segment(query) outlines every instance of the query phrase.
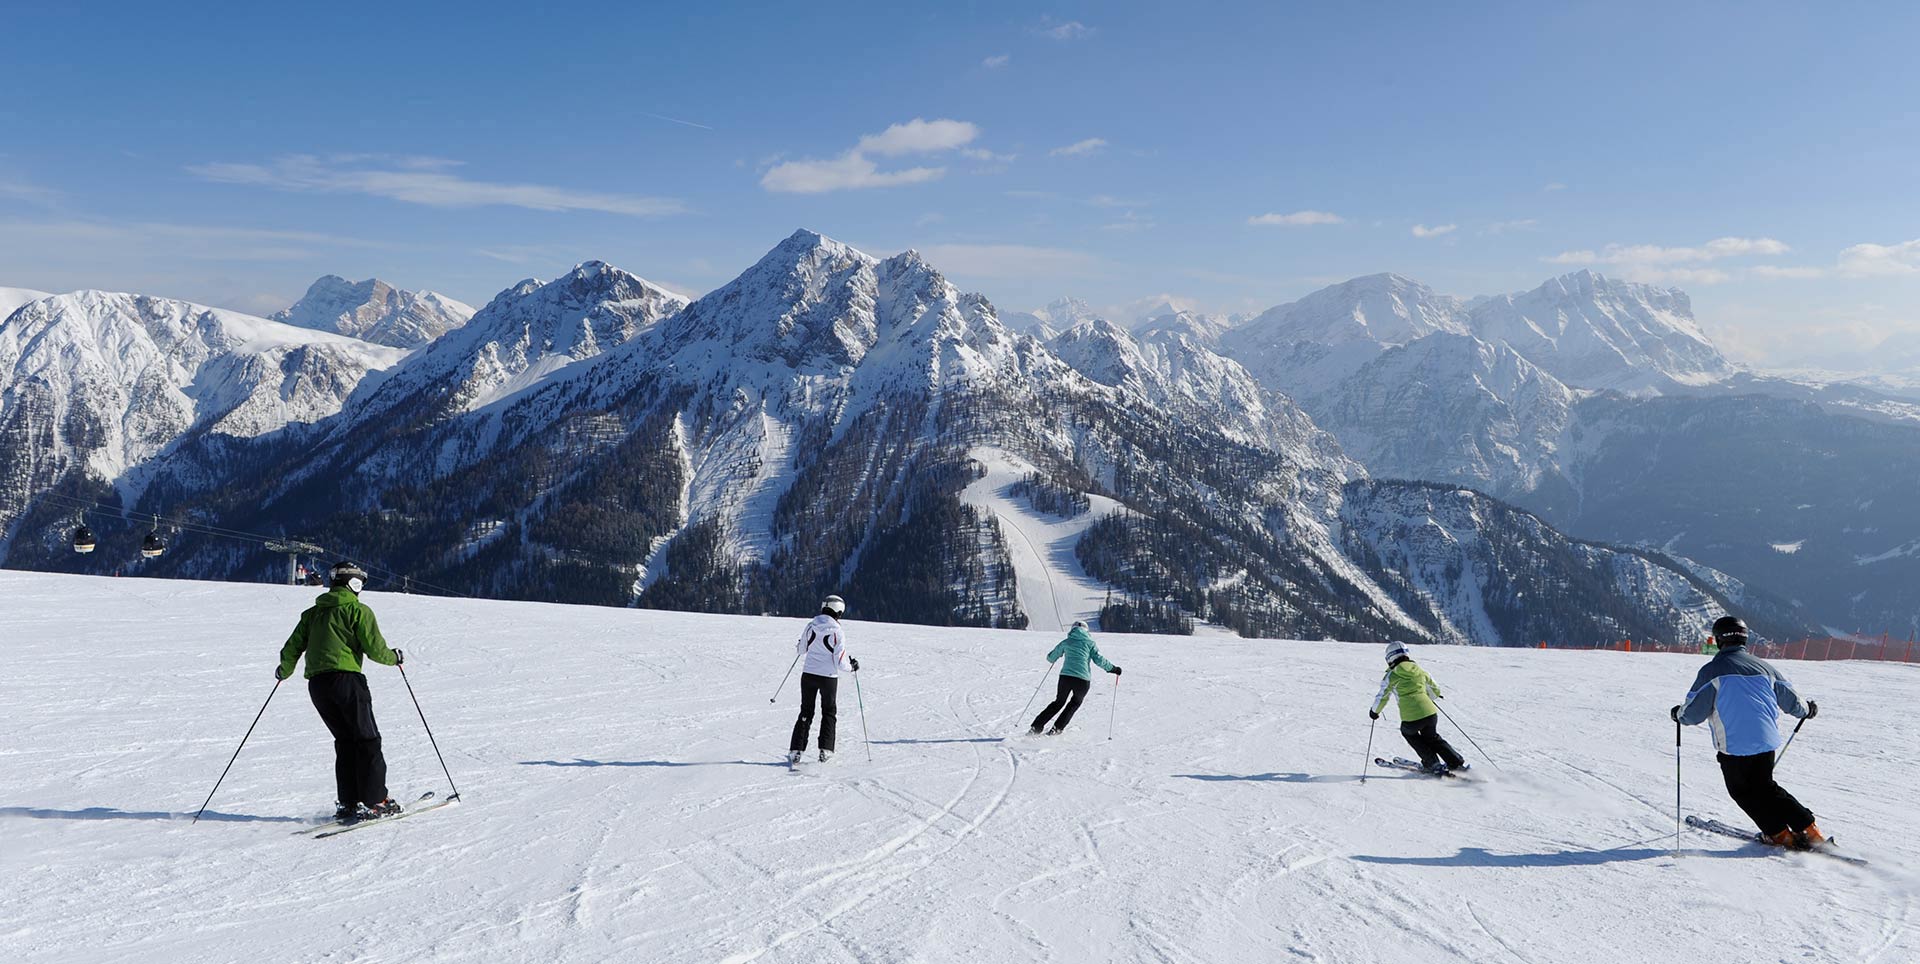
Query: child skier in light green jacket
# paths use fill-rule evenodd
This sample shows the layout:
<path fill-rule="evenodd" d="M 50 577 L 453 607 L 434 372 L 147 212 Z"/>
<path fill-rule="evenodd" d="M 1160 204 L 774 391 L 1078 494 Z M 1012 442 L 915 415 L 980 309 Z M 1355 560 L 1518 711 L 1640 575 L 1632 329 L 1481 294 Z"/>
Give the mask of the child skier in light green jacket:
<path fill-rule="evenodd" d="M 1412 660 L 1406 644 L 1395 640 L 1389 644 L 1385 654 L 1388 667 L 1369 713 L 1371 719 L 1377 720 L 1390 695 L 1398 696 L 1401 734 L 1420 757 L 1421 763 L 1428 771 L 1443 775 L 1452 770 L 1469 769 L 1462 756 L 1437 732 L 1438 709 L 1433 699 L 1445 698 L 1429 675 Z"/>
<path fill-rule="evenodd" d="M 1056 697 L 1031 724 L 1030 733 L 1057 735 L 1067 727 L 1089 690 L 1091 675 L 1090 662 L 1116 676 L 1121 674 L 1121 668 L 1112 664 L 1099 652 L 1084 621 L 1075 621 L 1067 637 L 1049 652 L 1048 661 L 1062 660 Z M 1047 728 L 1048 720 L 1053 720 L 1052 728 Z"/>

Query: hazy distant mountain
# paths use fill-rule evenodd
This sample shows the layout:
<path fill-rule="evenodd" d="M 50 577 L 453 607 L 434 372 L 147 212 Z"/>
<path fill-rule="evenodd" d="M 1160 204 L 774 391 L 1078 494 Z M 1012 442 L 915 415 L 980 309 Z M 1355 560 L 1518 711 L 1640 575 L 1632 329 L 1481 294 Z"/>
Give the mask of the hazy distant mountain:
<path fill-rule="evenodd" d="M 272 320 L 299 327 L 342 334 L 369 342 L 401 348 L 415 348 L 465 324 L 474 313 L 473 307 L 431 291 L 415 292 L 398 289 L 376 278 L 354 283 L 330 274 L 315 281 L 297 303 L 271 316 Z"/>

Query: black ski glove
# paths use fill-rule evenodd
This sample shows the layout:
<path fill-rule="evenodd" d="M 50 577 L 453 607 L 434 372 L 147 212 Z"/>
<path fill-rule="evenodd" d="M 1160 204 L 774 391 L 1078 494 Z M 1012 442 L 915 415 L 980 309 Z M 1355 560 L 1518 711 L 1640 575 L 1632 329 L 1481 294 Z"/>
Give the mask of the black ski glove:
<path fill-rule="evenodd" d="M 283 681 L 288 677 L 277 665 L 274 671 L 274 678 L 278 681 Z"/>
<path fill-rule="evenodd" d="M 393 651 L 396 666 L 403 665 L 405 660 L 403 650 L 395 648 Z"/>
<path fill-rule="evenodd" d="M 857 658 L 849 656 L 849 663 L 852 671 L 857 673 L 860 669 L 860 665 Z"/>
<path fill-rule="evenodd" d="M 1682 705 L 1675 705 L 1670 710 L 1670 718 L 1676 723 L 1680 722 L 1679 718 L 1683 707 Z"/>
<path fill-rule="evenodd" d="M 1377 721 L 1380 717 L 1379 712 L 1370 710 L 1368 714 L 1370 719 Z"/>
<path fill-rule="evenodd" d="M 1111 671 L 1112 675 L 1118 676 L 1122 674 L 1122 669 L 1118 666 L 1114 666 Z"/>
<path fill-rule="evenodd" d="M 1807 702 L 1807 712 L 1803 719 L 1811 720 L 1817 715 L 1818 711 L 1817 702 L 1811 700 Z"/>

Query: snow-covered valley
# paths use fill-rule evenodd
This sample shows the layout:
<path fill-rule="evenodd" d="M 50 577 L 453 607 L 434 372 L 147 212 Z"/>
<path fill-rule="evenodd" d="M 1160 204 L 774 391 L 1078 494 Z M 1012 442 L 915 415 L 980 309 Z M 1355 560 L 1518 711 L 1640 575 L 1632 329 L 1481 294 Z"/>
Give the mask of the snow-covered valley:
<path fill-rule="evenodd" d="M 281 685 L 201 823 L 188 822 L 269 691 L 275 653 L 312 589 L 0 571 L 0 633 L 12 666 L 0 680 L 8 727 L 1 743 L 0 958 L 9 961 L 1159 961 L 1902 962 L 1920 957 L 1910 796 L 1920 742 L 1900 713 L 1920 667 L 1876 662 L 1781 665 L 1823 712 L 1801 732 L 1779 776 L 1869 868 L 1688 832 L 1674 854 L 1674 754 L 1666 710 L 1688 688 L 1698 657 L 1447 647 L 1417 650 L 1490 760 L 1443 726 L 1477 767 L 1457 782 L 1378 770 L 1360 782 L 1378 645 L 1099 635 L 1125 684 L 1101 679 L 1065 737 L 1017 736 L 1056 634 L 848 622 L 849 646 L 864 670 L 842 693 L 838 760 L 789 774 L 779 762 L 795 710 L 793 683 L 770 705 L 801 621 L 368 593 L 464 796 L 454 808 L 324 841 L 290 835 L 331 807 L 331 745 L 298 680 Z M 399 673 L 368 667 L 396 797 L 447 787 Z M 1705 730 L 1689 729 L 1683 750 L 1685 810 L 1743 823 L 1723 792 Z M 1373 754 L 1407 754 L 1388 713 L 1373 736 Z"/>

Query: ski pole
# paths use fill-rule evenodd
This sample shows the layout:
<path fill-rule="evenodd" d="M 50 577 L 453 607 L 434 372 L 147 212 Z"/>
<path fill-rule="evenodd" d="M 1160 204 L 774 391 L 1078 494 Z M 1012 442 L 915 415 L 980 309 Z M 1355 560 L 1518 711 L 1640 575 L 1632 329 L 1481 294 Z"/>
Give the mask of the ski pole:
<path fill-rule="evenodd" d="M 1027 703 L 1023 708 L 1018 715 L 1023 717 L 1042 688 L 1047 678 L 1051 673 L 1057 660 L 1049 662 Z"/>
<path fill-rule="evenodd" d="M 769 700 L 770 704 L 776 702 L 779 692 L 784 689 L 784 684 L 791 675 L 800 658 L 798 653 L 793 661 L 790 665 L 789 669 L 776 690 L 776 692 Z"/>
<path fill-rule="evenodd" d="M 1676 718 L 1675 724 L 1676 808 L 1675 841 L 1674 845 L 1675 855 L 1679 854 L 1682 820 L 1682 811 L 1681 794 L 1682 790 L 1681 775 L 1681 757 L 1682 725 Z"/>
<path fill-rule="evenodd" d="M 1117 689 L 1120 678 L 1117 674 L 1113 676 L 1113 688 L 1112 699 L 1110 705 L 1110 724 L 1109 741 L 1113 740 L 1114 726 L 1114 717 L 1117 710 Z"/>
<path fill-rule="evenodd" d="M 222 782 L 259 721 L 270 703 L 280 684 L 284 680 L 277 678 L 275 684 L 240 743 L 208 796 L 194 816 L 192 823 L 196 823 L 205 810 L 219 786 Z"/>
<path fill-rule="evenodd" d="M 1363 759 L 1363 767 L 1360 776 L 1360 782 L 1364 783 L 1369 771 L 1369 766 L 1371 762 L 1371 745 L 1377 723 L 1377 717 L 1370 717 L 1369 731 L 1366 755 Z"/>
<path fill-rule="evenodd" d="M 863 738 L 866 744 L 867 753 L 870 764 L 872 761 L 870 734 L 868 732 L 866 719 L 864 713 L 864 705 L 863 694 L 857 669 L 854 673 L 856 684 L 856 694 L 860 712 L 863 732 Z"/>
<path fill-rule="evenodd" d="M 1807 718 L 1803 717 L 1790 733 L 1789 737 L 1776 757 L 1776 766 L 1784 756 L 1800 729 L 1805 723 Z"/>
<path fill-rule="evenodd" d="M 1469 734 L 1455 722 L 1436 701 L 1435 705 L 1447 719 L 1450 724 L 1451 724 L 1465 736 L 1469 741 L 1482 755 L 1488 762 L 1493 764 L 1496 769 L 1501 769 L 1496 761 L 1493 761 Z"/>
<path fill-rule="evenodd" d="M 404 682 L 432 746 L 443 768 L 443 772 L 448 777 L 451 794 L 449 800 L 460 800 L 460 794 L 446 765 L 428 724 L 402 664 L 396 664 L 396 668 L 400 670 Z"/>

